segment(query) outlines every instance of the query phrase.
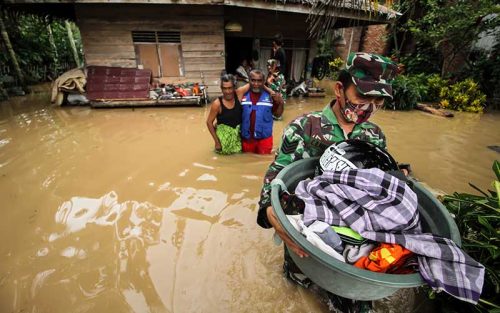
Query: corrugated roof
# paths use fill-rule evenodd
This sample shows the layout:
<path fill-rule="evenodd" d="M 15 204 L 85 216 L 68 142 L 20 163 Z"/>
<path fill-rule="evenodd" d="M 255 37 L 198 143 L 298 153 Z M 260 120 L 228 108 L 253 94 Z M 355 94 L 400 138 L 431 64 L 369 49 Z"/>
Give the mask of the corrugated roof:
<path fill-rule="evenodd" d="M 86 88 L 87 98 L 90 100 L 117 99 L 149 99 L 149 85 L 152 73 L 151 70 L 145 70 L 130 68 L 113 67 L 93 66 L 89 66 L 87 69 L 87 81 Z"/>

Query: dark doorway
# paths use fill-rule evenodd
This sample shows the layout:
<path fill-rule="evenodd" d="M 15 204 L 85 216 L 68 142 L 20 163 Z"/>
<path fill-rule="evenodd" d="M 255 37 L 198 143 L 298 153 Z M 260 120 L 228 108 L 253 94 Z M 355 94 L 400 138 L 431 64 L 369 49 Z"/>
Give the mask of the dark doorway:
<path fill-rule="evenodd" d="M 250 60 L 252 55 L 252 47 L 253 39 L 249 37 L 226 37 L 225 40 L 226 64 L 226 68 L 227 72 L 233 74 L 244 58 L 245 59 Z"/>

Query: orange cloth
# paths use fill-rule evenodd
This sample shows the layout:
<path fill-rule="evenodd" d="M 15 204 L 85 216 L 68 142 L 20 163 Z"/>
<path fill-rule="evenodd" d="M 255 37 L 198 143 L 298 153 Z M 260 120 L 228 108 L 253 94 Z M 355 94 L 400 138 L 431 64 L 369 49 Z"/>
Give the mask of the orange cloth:
<path fill-rule="evenodd" d="M 361 257 L 354 265 L 359 268 L 370 270 L 370 271 L 386 273 L 387 272 L 397 272 L 401 265 L 405 264 L 406 259 L 412 255 L 411 251 L 397 244 L 381 243 L 380 245 L 372 250 L 368 256 Z"/>

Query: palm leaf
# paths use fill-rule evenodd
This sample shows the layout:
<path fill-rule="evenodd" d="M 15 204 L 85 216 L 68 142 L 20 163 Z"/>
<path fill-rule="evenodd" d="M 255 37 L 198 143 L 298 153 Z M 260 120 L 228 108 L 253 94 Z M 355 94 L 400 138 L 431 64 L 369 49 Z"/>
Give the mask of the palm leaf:
<path fill-rule="evenodd" d="M 323 34 L 324 34 L 334 26 L 342 12 L 350 12 L 355 11 L 360 20 L 365 11 L 373 12 L 377 12 L 376 8 L 378 7 L 378 0 L 373 1 L 371 0 L 311 0 L 312 6 L 308 19 L 309 25 L 309 35 L 313 38 L 318 38 Z"/>
<path fill-rule="evenodd" d="M 496 176 L 498 181 L 500 181 L 500 162 L 497 160 L 495 160 L 492 167 L 494 172 Z"/>

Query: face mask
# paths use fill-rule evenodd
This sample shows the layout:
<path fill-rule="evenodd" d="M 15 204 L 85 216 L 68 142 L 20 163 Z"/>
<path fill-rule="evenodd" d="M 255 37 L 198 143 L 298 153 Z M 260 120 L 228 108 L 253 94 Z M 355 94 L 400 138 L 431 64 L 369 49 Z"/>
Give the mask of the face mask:
<path fill-rule="evenodd" d="M 346 97 L 345 99 L 345 106 L 340 110 L 344 118 L 349 122 L 353 122 L 356 124 L 360 124 L 367 121 L 375 112 L 373 104 L 355 105 L 350 102 Z"/>

